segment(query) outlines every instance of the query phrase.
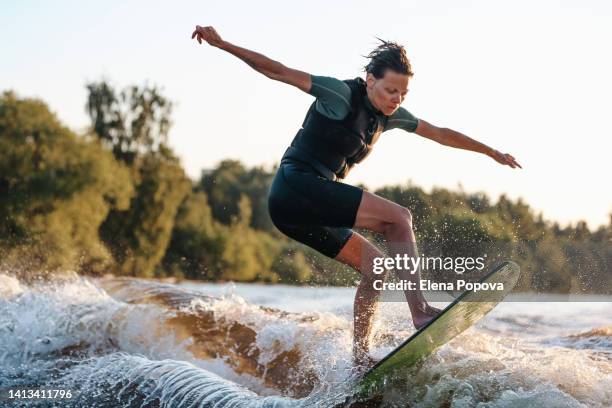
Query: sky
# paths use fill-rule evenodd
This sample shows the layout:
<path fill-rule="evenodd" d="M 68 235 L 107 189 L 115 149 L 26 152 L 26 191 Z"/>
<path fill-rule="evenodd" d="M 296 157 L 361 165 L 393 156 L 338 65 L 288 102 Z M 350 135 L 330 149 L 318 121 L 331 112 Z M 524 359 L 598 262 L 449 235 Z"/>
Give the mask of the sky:
<path fill-rule="evenodd" d="M 209 169 L 225 158 L 239 159 L 246 164 L 271 166 L 277 163 L 299 128 L 313 97 L 293 87 L 266 78 L 235 57 L 207 45 L 199 45 L 189 37 L 196 25 L 212 25 L 226 41 L 261 53 L 284 64 L 309 73 L 347 79 L 363 75 L 364 56 L 377 45 L 376 36 L 404 44 L 415 72 L 403 108 L 436 125 L 451 128 L 516 157 L 524 169 L 514 170 L 476 153 L 449 148 L 400 129 L 387 132 L 378 140 L 373 153 L 350 173 L 346 183 L 363 183 L 371 190 L 384 185 L 411 183 L 429 190 L 434 187 L 486 192 L 495 199 L 502 193 L 512 198 L 521 198 L 547 219 L 566 224 L 585 219 L 591 228 L 608 223 L 612 209 L 610 104 L 612 92 L 612 53 L 608 52 L 612 31 L 612 3 L 601 1 L 407 1 L 198 1 L 108 1 L 100 2 L 64 1 L 35 1 L 3 2 L 0 14 L 0 91 L 12 89 L 21 96 L 42 98 L 66 125 L 80 132 L 90 123 L 85 111 L 86 82 L 105 78 L 119 88 L 133 84 L 157 84 L 175 105 L 169 141 L 190 177 L 197 180 L 202 169 Z"/>

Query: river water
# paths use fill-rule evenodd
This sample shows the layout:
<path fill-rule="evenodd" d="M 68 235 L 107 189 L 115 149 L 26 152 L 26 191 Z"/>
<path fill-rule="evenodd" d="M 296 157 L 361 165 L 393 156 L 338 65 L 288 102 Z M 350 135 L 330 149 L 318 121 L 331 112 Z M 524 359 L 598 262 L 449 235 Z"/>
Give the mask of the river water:
<path fill-rule="evenodd" d="M 588 302 L 559 302 L 557 296 L 538 296 L 539 302 L 504 302 L 476 325 L 441 348 L 421 364 L 403 373 L 384 393 L 358 402 L 350 397 L 356 374 L 351 362 L 353 288 L 293 287 L 284 285 L 183 283 L 177 285 L 148 280 L 114 278 L 90 279 L 76 276 L 58 281 L 24 284 L 9 274 L 0 274 L 0 407 L 34 406 L 83 407 L 312 407 L 359 406 L 420 407 L 612 407 L 612 301 L 603 298 Z M 372 336 L 372 355 L 382 357 L 414 332 L 406 305 L 399 303 L 382 303 L 377 313 Z M 71 390 L 71 399 L 7 399 L 9 389 L 50 389 Z"/>

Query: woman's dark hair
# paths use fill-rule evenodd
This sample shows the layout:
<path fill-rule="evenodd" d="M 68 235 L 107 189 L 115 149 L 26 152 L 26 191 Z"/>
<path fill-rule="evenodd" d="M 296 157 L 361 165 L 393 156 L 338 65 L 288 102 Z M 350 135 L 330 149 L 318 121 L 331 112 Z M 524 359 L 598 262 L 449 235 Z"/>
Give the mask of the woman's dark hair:
<path fill-rule="evenodd" d="M 390 69 L 398 73 L 407 75 L 412 78 L 413 74 L 410 62 L 406 54 L 404 47 L 394 42 L 388 42 L 378 38 L 382 43 L 366 56 L 371 60 L 364 68 L 367 73 L 372 73 L 377 80 L 384 76 L 386 69 Z"/>

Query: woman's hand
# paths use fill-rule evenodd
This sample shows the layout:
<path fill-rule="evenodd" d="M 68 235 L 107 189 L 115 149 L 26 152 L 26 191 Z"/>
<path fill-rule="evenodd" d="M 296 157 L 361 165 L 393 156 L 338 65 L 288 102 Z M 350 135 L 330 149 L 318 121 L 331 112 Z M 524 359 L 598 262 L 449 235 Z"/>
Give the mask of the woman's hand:
<path fill-rule="evenodd" d="M 499 163 L 503 165 L 507 165 L 513 168 L 517 167 L 522 168 L 522 167 L 516 160 L 513 156 L 507 153 L 504 154 L 497 150 L 493 149 L 489 154 L 490 158 L 491 157 Z"/>
<path fill-rule="evenodd" d="M 195 30 L 192 34 L 192 39 L 196 38 L 199 44 L 201 44 L 203 40 L 209 43 L 211 46 L 220 47 L 224 42 L 223 40 L 212 26 L 208 26 L 204 27 L 197 25 Z"/>

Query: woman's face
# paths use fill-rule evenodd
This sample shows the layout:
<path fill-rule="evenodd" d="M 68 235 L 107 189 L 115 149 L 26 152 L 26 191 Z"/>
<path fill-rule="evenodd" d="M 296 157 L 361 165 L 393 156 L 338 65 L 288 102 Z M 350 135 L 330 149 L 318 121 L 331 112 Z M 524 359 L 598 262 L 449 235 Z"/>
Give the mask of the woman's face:
<path fill-rule="evenodd" d="M 385 115 L 389 116 L 397 110 L 404 99 L 408 91 L 409 76 L 405 74 L 400 74 L 388 68 L 381 79 L 376 79 L 373 74 L 368 73 L 366 77 L 367 91 L 368 98 L 373 105 Z"/>

